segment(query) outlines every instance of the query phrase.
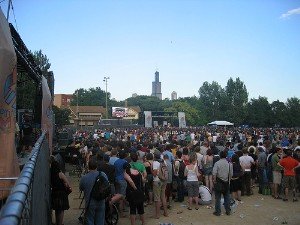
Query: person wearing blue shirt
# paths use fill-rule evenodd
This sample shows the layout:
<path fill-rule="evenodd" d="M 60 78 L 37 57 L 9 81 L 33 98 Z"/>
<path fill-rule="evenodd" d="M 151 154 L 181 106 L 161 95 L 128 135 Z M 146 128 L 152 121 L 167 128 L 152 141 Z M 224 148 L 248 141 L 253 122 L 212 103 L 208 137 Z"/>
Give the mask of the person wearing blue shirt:
<path fill-rule="evenodd" d="M 79 189 L 84 192 L 85 206 L 86 204 L 85 216 L 85 220 L 84 224 L 89 225 L 104 225 L 105 217 L 105 200 L 101 200 L 99 201 L 92 198 L 90 198 L 91 192 L 95 182 L 96 178 L 99 174 L 97 170 L 97 163 L 96 159 L 92 158 L 91 158 L 88 163 L 89 172 L 80 179 Z M 108 179 L 105 173 L 101 172 L 102 175 L 107 179 Z"/>
<path fill-rule="evenodd" d="M 166 155 L 168 155 L 169 160 L 172 164 L 174 160 L 174 157 L 172 153 L 171 152 L 171 146 L 169 145 L 167 145 L 164 152 L 161 154 Z"/>
<path fill-rule="evenodd" d="M 125 199 L 126 193 L 127 183 L 124 176 L 125 171 L 128 165 L 128 163 L 125 159 L 126 157 L 126 153 L 124 150 L 120 150 L 122 151 L 119 151 L 119 159 L 116 160 L 114 164 L 115 170 L 115 181 L 116 195 L 112 198 L 110 204 L 114 203 L 118 201 L 120 201 L 120 204 L 119 204 L 121 216 L 123 217 L 123 210 L 124 206 L 123 201 Z"/>

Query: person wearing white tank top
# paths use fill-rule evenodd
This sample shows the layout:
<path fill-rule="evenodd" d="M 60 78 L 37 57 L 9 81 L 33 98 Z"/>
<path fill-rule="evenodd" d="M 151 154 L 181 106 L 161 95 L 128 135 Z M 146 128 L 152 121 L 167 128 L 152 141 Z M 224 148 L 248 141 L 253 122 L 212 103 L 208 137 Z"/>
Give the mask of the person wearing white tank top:
<path fill-rule="evenodd" d="M 187 176 L 187 186 L 189 201 L 189 205 L 188 210 L 192 210 L 192 205 L 194 201 L 196 204 L 195 209 L 198 210 L 199 208 L 198 203 L 199 189 L 199 185 L 198 178 L 200 174 L 199 173 L 197 165 L 197 156 L 194 152 L 194 154 L 190 155 L 190 164 L 186 166 L 185 171 L 185 176 Z"/>

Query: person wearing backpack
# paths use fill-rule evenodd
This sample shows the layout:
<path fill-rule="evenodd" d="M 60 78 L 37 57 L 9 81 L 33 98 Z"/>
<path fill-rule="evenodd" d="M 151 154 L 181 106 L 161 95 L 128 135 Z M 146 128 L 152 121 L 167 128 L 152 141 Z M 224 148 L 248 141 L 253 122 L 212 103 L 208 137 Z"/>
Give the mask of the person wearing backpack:
<path fill-rule="evenodd" d="M 86 206 L 85 213 L 84 225 L 104 225 L 105 217 L 105 199 L 99 200 L 97 200 L 91 197 L 92 190 L 95 183 L 96 179 L 99 175 L 99 173 L 108 181 L 108 179 L 105 173 L 103 172 L 98 172 L 97 169 L 97 161 L 93 158 L 91 158 L 88 163 L 88 166 L 89 172 L 83 176 L 80 180 L 79 189 L 84 192 L 85 206 Z"/>
<path fill-rule="evenodd" d="M 182 152 L 178 150 L 176 153 L 174 164 L 174 176 L 177 183 L 177 198 L 175 201 L 179 202 L 183 202 L 184 200 L 184 181 L 186 178 L 184 175 L 185 167 L 186 167 L 184 162 L 182 159 Z"/>
<path fill-rule="evenodd" d="M 157 150 L 157 151 L 154 152 L 154 160 L 152 165 L 153 183 L 153 190 L 155 206 L 155 218 L 159 219 L 160 215 L 160 207 L 162 201 L 162 203 L 164 212 L 163 216 L 168 216 L 167 209 L 165 193 L 167 182 L 167 177 L 168 175 L 167 168 L 164 162 L 162 161 L 161 156 L 161 152 Z"/>

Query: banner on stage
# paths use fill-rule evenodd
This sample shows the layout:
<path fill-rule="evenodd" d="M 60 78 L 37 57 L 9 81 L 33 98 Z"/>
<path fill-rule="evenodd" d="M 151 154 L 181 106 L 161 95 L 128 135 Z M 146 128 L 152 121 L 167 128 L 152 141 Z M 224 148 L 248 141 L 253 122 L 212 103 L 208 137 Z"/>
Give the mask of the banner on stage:
<path fill-rule="evenodd" d="M 151 128 L 152 126 L 152 115 L 151 111 L 144 111 L 145 119 L 145 127 L 147 128 Z"/>
<path fill-rule="evenodd" d="M 186 128 L 186 124 L 185 113 L 183 112 L 178 112 L 179 126 L 179 128 Z"/>
<path fill-rule="evenodd" d="M 1 10 L 0 11 L 0 141 L 1 145 L 0 150 L 0 200 L 6 198 L 9 194 L 9 190 L 14 186 L 15 178 L 19 176 L 20 171 L 17 157 L 15 144 L 16 124 L 16 93 L 17 73 L 16 66 L 17 60 L 8 23 L 7 23 L 6 19 Z"/>

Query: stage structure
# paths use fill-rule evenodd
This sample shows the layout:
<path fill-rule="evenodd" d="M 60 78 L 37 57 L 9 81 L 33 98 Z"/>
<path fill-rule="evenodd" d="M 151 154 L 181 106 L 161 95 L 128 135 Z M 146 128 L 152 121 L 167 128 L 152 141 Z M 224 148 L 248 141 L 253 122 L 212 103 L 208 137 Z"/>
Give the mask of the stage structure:
<path fill-rule="evenodd" d="M 174 112 L 154 111 L 144 111 L 143 117 L 144 119 L 144 126 L 148 128 L 160 126 L 177 126 L 180 128 L 185 128 L 186 126 L 185 113 L 183 112 Z"/>

